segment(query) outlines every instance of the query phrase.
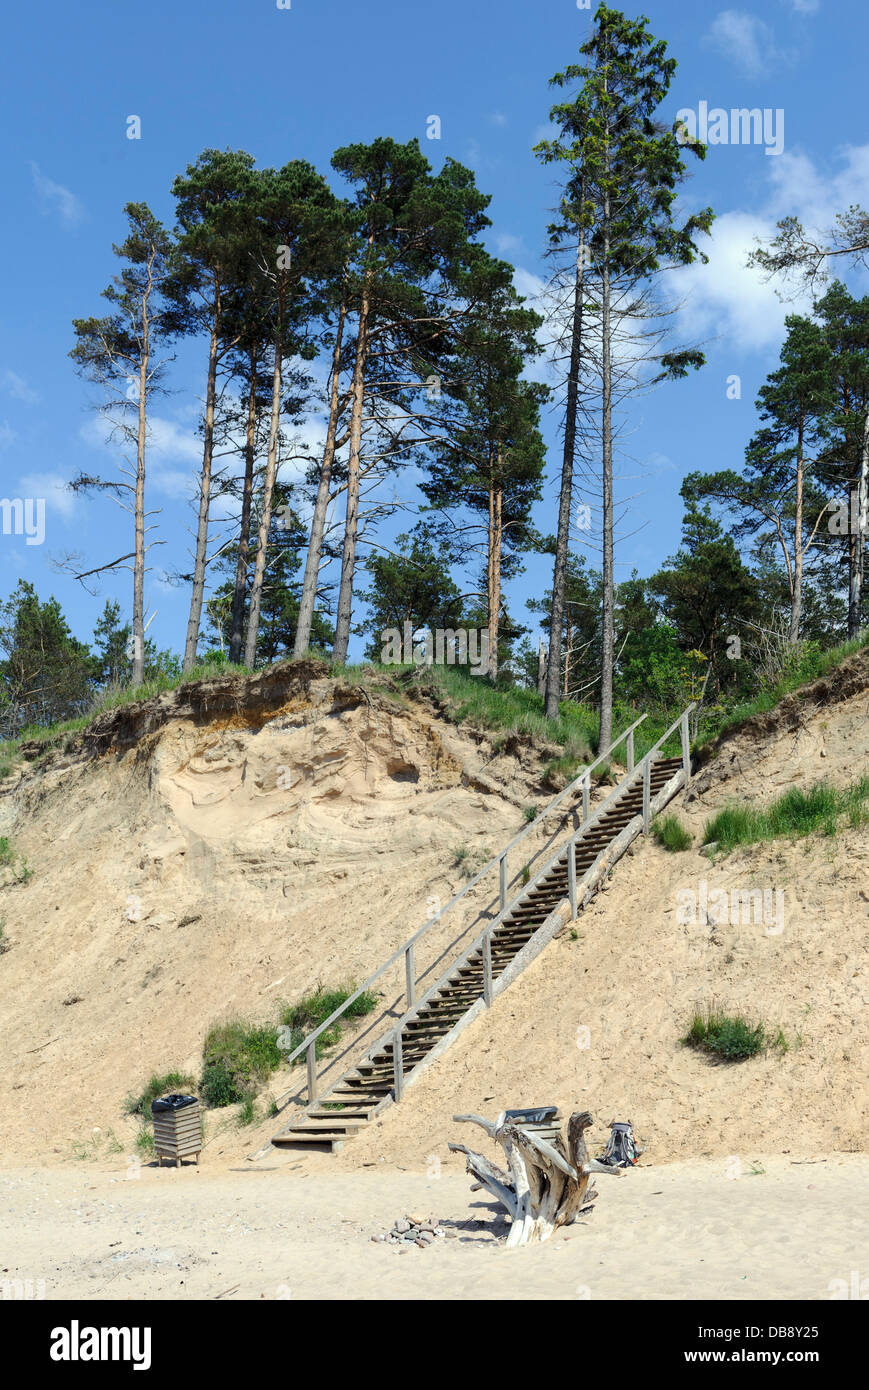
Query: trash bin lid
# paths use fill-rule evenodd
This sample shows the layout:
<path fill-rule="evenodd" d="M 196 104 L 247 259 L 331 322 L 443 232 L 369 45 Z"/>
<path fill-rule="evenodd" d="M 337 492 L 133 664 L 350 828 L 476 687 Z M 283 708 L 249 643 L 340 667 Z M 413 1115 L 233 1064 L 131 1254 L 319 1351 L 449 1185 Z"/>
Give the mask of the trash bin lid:
<path fill-rule="evenodd" d="M 196 1103 L 199 1099 L 195 1096 L 174 1093 L 154 1100 L 151 1105 L 151 1114 L 169 1111 L 177 1111 Z"/>

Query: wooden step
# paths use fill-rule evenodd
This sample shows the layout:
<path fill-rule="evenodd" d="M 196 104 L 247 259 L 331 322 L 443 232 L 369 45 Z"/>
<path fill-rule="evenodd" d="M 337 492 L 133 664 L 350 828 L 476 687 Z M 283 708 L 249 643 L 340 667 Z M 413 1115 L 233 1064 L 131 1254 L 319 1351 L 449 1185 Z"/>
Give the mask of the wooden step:
<path fill-rule="evenodd" d="M 271 1141 L 272 1145 L 279 1147 L 296 1147 L 303 1146 L 324 1149 L 332 1153 L 339 1152 L 352 1136 L 338 1132 L 334 1133 L 320 1132 L 315 1135 L 290 1131 L 274 1136 Z"/>
<path fill-rule="evenodd" d="M 318 1119 L 307 1115 L 303 1120 L 295 1121 L 291 1127 L 291 1133 L 309 1133 L 316 1135 L 323 1133 L 331 1134 L 340 1131 L 356 1131 L 364 1127 L 368 1122 L 367 1118 L 363 1119 L 345 1119 L 341 1112 L 336 1111 L 327 1119 Z"/>

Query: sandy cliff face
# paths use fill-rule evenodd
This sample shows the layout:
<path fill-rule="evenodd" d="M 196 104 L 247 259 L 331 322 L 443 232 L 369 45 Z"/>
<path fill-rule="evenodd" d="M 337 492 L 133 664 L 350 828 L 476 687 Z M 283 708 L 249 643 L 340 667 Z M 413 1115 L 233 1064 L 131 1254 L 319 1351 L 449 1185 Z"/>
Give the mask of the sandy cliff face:
<path fill-rule="evenodd" d="M 313 986 L 363 979 L 465 881 L 455 861 L 458 845 L 480 864 L 523 826 L 522 806 L 544 803 L 538 755 L 519 739 L 500 751 L 446 723 L 428 703 L 329 679 L 321 666 L 296 664 L 248 681 L 215 681 L 102 717 L 83 741 L 0 794 L 0 827 L 34 869 L 30 882 L 0 889 L 10 948 L 0 959 L 0 1130 L 6 1157 L 63 1160 L 99 1126 L 97 1151 L 104 1156 L 108 1128 L 128 1150 L 136 1127 L 121 1117 L 123 1098 L 156 1071 L 178 1066 L 197 1075 L 207 1028 L 229 1014 L 271 1020 L 278 998 L 296 998 Z M 866 1150 L 869 1131 L 869 846 L 864 827 L 825 839 L 758 845 L 713 862 L 699 853 L 705 819 L 732 799 L 765 801 L 787 786 L 827 778 L 841 785 L 869 769 L 869 660 L 854 658 L 844 671 L 724 741 L 676 809 L 694 835 L 694 850 L 672 856 L 650 841 L 638 844 L 579 922 L 576 941 L 565 932 L 396 1106 L 340 1154 L 303 1162 L 353 1168 L 366 1162 L 425 1167 L 459 1136 L 451 1115 L 551 1102 L 596 1114 L 595 1144 L 612 1119 L 631 1118 L 656 1162 L 701 1152 L 749 1165 L 753 1153 Z M 792 1048 L 733 1067 L 716 1066 L 678 1044 L 694 1005 L 713 999 L 784 1029 Z M 782 921 L 680 922 L 680 892 L 782 893 Z M 212 1154 L 249 1154 L 274 1131 L 274 1120 L 236 1134 L 221 1111 L 209 1120 Z M 452 938 L 434 933 L 431 959 Z M 276 1076 L 274 1094 L 301 1076 Z M 475 889 L 473 911 L 489 901 Z"/>
<path fill-rule="evenodd" d="M 516 796 L 531 780 L 514 759 L 503 797 L 475 742 L 436 721 L 426 709 L 328 679 L 317 666 L 295 666 L 250 682 L 218 681 L 103 717 L 83 743 L 25 776 L 0 798 L 0 827 L 34 870 L 30 882 L 2 889 L 0 905 L 11 947 L 0 959 L 0 1122 L 5 1153 L 69 1152 L 70 1141 L 88 1137 L 94 1125 L 125 1134 L 121 1101 L 153 1071 L 179 1066 L 199 1075 L 203 1035 L 211 1024 L 232 1013 L 271 1020 L 278 999 L 298 997 L 312 987 L 362 979 L 426 918 L 430 898 L 446 900 L 464 883 L 451 850 L 461 844 L 472 855 L 494 850 L 523 823 Z"/>

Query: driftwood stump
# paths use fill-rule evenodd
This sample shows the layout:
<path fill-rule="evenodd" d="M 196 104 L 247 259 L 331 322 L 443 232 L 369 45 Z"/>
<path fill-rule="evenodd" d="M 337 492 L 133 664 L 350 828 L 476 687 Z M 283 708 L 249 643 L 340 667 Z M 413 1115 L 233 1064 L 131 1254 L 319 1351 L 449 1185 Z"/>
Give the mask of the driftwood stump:
<path fill-rule="evenodd" d="M 465 1153 L 467 1171 L 475 1180 L 471 1190 L 487 1189 L 505 1208 L 513 1221 L 506 1243 L 508 1247 L 545 1241 L 561 1226 L 572 1224 L 581 1211 L 590 1209 L 597 1196 L 596 1190 L 589 1187 L 590 1175 L 598 1172 L 621 1177 L 621 1170 L 604 1165 L 589 1157 L 583 1133 L 594 1122 L 591 1113 L 573 1113 L 568 1121 L 566 1142 L 560 1133 L 553 1145 L 512 1121 L 497 1124 L 477 1115 L 454 1115 L 454 1121 L 479 1124 L 504 1151 L 508 1171 L 504 1171 L 485 1157 L 459 1144 L 448 1144 L 451 1151 Z"/>

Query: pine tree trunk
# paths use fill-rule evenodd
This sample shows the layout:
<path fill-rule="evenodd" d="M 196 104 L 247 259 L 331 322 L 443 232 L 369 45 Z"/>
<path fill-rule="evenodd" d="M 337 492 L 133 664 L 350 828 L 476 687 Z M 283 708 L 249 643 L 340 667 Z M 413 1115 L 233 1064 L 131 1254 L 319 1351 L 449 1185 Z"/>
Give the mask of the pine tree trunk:
<path fill-rule="evenodd" d="M 358 528 L 359 480 L 361 456 L 362 419 L 364 399 L 364 375 L 366 362 L 370 305 L 367 283 L 361 301 L 357 347 L 351 391 L 351 412 L 345 530 L 333 657 L 334 662 L 342 665 L 346 663 L 349 644 L 353 586 Z"/>
<path fill-rule="evenodd" d="M 608 191 L 604 201 L 603 224 L 603 252 L 601 272 L 602 326 L 602 514 L 603 536 L 602 589 L 602 654 L 599 739 L 598 751 L 604 751 L 612 741 L 614 642 L 613 476 L 612 438 L 612 359 L 611 300 L 609 257 L 610 202 Z M 605 175 L 608 179 L 609 165 L 607 157 Z"/>
<path fill-rule="evenodd" d="M 568 609 L 565 637 L 565 659 L 564 668 L 563 699 L 568 700 L 569 692 L 570 665 L 572 636 L 573 634 L 569 611 Z"/>
<path fill-rule="evenodd" d="M 568 379 L 558 523 L 550 616 L 549 647 L 545 695 L 545 716 L 551 719 L 558 719 L 564 605 L 572 500 L 572 494 L 582 341 L 585 239 L 581 232 L 578 248 L 574 295 L 570 365 Z"/>
<path fill-rule="evenodd" d="M 794 646 L 798 641 L 802 602 L 803 552 L 803 498 L 804 488 L 803 419 L 801 415 L 799 422 L 796 473 L 794 530 L 794 559 L 793 586 L 789 634 L 789 643 Z"/>
<path fill-rule="evenodd" d="M 490 482 L 489 505 L 488 587 L 488 640 L 489 646 L 488 673 L 493 682 L 497 677 L 498 669 L 499 620 L 501 596 L 501 555 L 503 535 L 502 513 L 503 493 L 500 484 L 500 469 L 501 459 L 499 446 L 498 453 L 498 464 L 499 480 Z"/>
<path fill-rule="evenodd" d="M 545 698 L 546 688 L 546 680 L 547 662 L 546 655 L 542 638 L 541 637 L 538 647 L 538 660 L 537 689 L 538 695 Z"/>
<path fill-rule="evenodd" d="M 346 312 L 346 301 L 342 298 L 339 314 L 332 364 L 329 420 L 316 501 L 313 514 L 293 653 L 295 657 L 301 657 L 308 649 L 310 641 L 331 485 L 338 423 L 340 391 L 340 359 Z"/>
<path fill-rule="evenodd" d="M 247 584 L 247 575 L 254 472 L 256 433 L 256 398 L 257 348 L 252 347 L 249 356 L 250 380 L 249 384 L 245 454 L 245 469 L 243 486 L 239 541 L 228 658 L 233 665 L 241 662 L 244 634 L 244 619 Z"/>
<path fill-rule="evenodd" d="M 200 478 L 200 493 L 192 591 L 182 670 L 188 671 L 195 666 L 204 595 L 210 501 L 218 348 L 221 311 L 219 288 L 216 293 L 215 308 L 210 337 L 206 390 L 203 461 Z"/>
<path fill-rule="evenodd" d="M 132 627 L 133 649 L 131 668 L 131 682 L 134 687 L 141 686 L 144 678 L 144 602 L 145 534 L 144 501 L 147 423 L 146 414 L 147 385 L 149 361 L 149 330 L 148 303 L 149 289 L 142 296 L 142 350 L 139 366 L 139 385 L 137 435 L 137 458 L 134 519 L 135 529 Z"/>
<path fill-rule="evenodd" d="M 273 493 L 276 474 L 282 385 L 283 311 L 282 299 L 279 292 L 275 339 L 271 411 L 268 447 L 261 502 L 257 549 L 250 593 L 248 620 L 244 653 L 244 664 L 251 670 L 255 666 L 257 642 L 272 509 Z"/>
<path fill-rule="evenodd" d="M 856 499 L 856 533 L 854 537 L 853 566 L 850 580 L 849 595 L 848 634 L 850 638 L 858 636 L 862 627 L 862 612 L 867 523 L 869 525 L 869 410 L 864 421 L 860 471 Z"/>

